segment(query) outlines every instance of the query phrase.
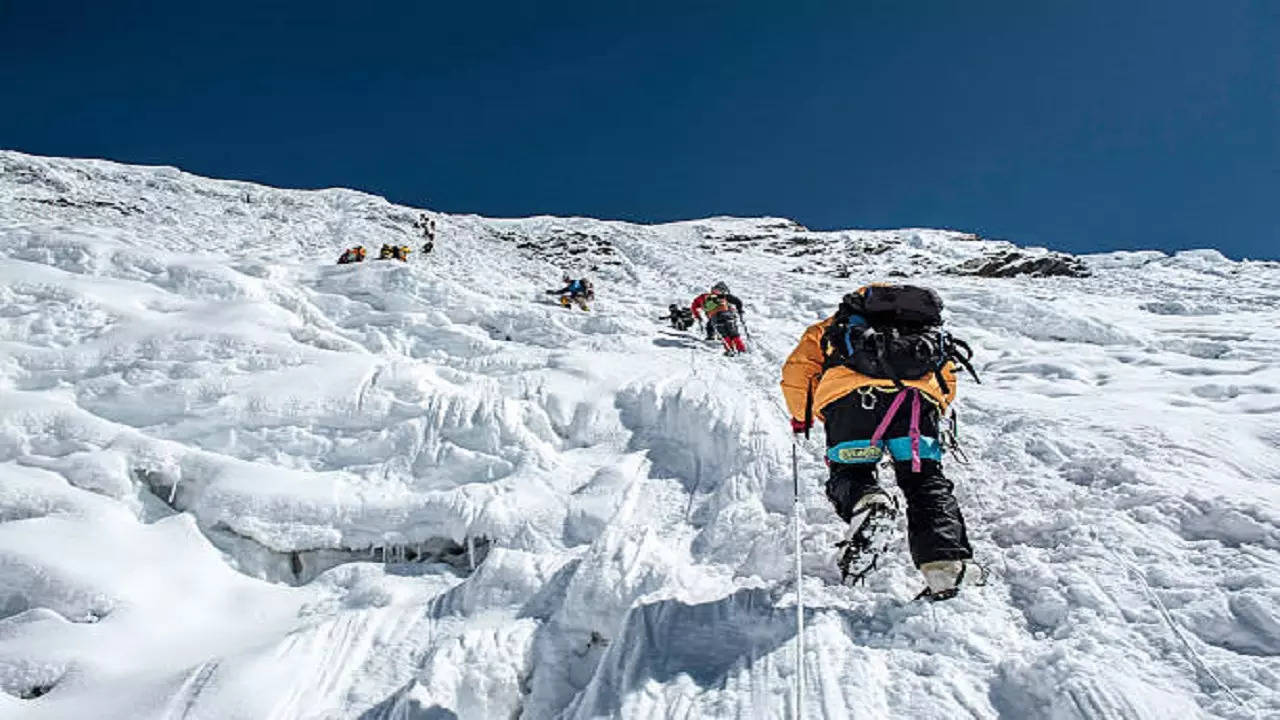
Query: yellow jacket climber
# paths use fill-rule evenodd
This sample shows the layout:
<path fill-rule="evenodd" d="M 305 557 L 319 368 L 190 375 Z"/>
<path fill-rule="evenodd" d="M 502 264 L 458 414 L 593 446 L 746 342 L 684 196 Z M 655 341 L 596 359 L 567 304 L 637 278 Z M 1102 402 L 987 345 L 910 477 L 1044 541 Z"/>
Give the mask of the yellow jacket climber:
<path fill-rule="evenodd" d="M 799 421 L 805 419 L 807 406 L 812 408 L 813 416 L 822 421 L 821 409 L 836 400 L 861 388 L 883 388 L 892 392 L 896 387 L 893 380 L 866 376 L 840 364 L 822 371 L 827 354 L 822 345 L 824 333 L 835 319 L 834 315 L 810 326 L 783 365 L 781 387 L 791 416 Z M 945 392 L 932 374 L 918 379 L 901 381 L 905 386 L 918 388 L 944 410 L 955 398 L 956 380 L 954 363 L 947 363 L 940 372 L 947 387 Z M 856 294 L 864 294 L 867 288 L 859 288 Z"/>

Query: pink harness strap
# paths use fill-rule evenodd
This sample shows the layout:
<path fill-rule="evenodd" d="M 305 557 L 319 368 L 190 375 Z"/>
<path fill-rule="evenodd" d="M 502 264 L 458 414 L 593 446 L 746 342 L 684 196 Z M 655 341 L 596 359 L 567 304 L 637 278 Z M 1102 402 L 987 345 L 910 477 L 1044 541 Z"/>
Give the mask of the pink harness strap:
<path fill-rule="evenodd" d="M 920 439 L 921 435 L 920 428 L 920 419 L 921 409 L 920 390 L 913 388 L 912 391 L 913 395 L 912 402 L 909 435 L 911 440 L 912 470 L 917 473 L 921 472 L 921 458 L 919 453 Z"/>
<path fill-rule="evenodd" d="M 899 392 L 895 396 L 893 401 L 877 427 L 870 441 L 871 446 L 879 446 L 883 439 L 892 420 L 903 403 L 905 399 L 905 393 Z"/>
<path fill-rule="evenodd" d="M 870 441 L 871 447 L 880 447 L 890 424 L 905 400 L 908 392 L 912 395 L 912 400 L 909 433 L 911 442 L 912 470 L 917 473 L 921 471 L 921 459 L 919 451 L 921 433 L 920 428 L 921 403 L 919 389 L 912 388 L 908 391 L 903 391 L 896 394 L 893 401 L 878 425 Z"/>

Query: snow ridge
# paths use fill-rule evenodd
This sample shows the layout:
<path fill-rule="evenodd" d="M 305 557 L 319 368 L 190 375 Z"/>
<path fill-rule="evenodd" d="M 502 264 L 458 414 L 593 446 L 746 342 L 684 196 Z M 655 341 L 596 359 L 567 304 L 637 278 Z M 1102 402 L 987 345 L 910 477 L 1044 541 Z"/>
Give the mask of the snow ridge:
<path fill-rule="evenodd" d="M 806 325 L 830 313 L 841 295 L 864 281 L 905 278 L 940 289 L 956 332 L 974 345 L 984 384 L 962 386 L 961 432 L 971 464 L 947 461 L 991 584 L 936 606 L 909 602 L 920 586 L 903 548 L 860 588 L 838 586 L 831 547 L 842 531 L 823 494 L 824 469 L 813 447 L 802 461 L 808 718 L 1253 718 L 1280 714 L 1280 265 L 1230 261 L 1213 251 L 1066 256 L 940 229 L 814 232 L 786 219 L 716 218 L 651 226 L 577 218 L 492 219 L 421 211 L 350 190 L 294 191 L 205 179 L 175 170 L 0 153 L 0 718 L 785 718 L 792 712 L 796 646 L 791 568 L 791 439 L 776 387 L 779 366 Z M 654 319 L 719 279 L 745 300 L 753 353 L 732 359 Z M 431 256 L 335 267 L 342 247 L 417 244 L 421 214 L 435 218 L 440 237 Z M 543 294 L 565 271 L 592 274 L 600 299 L 591 312 L 560 309 Z"/>

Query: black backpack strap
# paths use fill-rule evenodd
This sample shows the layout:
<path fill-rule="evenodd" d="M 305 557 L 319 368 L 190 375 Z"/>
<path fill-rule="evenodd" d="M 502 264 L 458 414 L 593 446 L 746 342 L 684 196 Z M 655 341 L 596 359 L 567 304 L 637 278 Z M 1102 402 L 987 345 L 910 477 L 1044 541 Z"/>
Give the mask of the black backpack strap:
<path fill-rule="evenodd" d="M 823 354 L 822 373 L 833 367 L 843 364 L 837 347 L 837 352 L 830 352 L 828 348 L 833 348 L 838 338 L 834 337 L 839 334 L 839 329 L 842 325 L 837 316 L 837 320 L 827 327 L 819 341 L 820 348 Z"/>
<path fill-rule="evenodd" d="M 971 364 L 973 352 L 969 345 L 962 340 L 955 338 L 951 338 L 953 347 L 949 354 L 948 359 L 952 360 L 963 366 L 973 378 L 977 384 L 981 384 L 981 380 Z"/>
<path fill-rule="evenodd" d="M 950 388 L 944 377 L 940 368 L 934 370 L 934 375 L 941 392 L 944 397 L 950 393 Z"/>
<path fill-rule="evenodd" d="M 888 378 L 892 380 L 895 386 L 899 390 L 904 390 L 906 387 L 899 375 L 897 370 L 889 361 L 887 357 L 887 342 L 883 333 L 877 332 L 874 336 L 874 340 L 878 366 Z"/>
<path fill-rule="evenodd" d="M 804 422 L 804 435 L 807 441 L 810 436 L 810 430 L 813 419 L 813 405 L 815 380 L 821 378 L 822 372 L 817 375 L 810 378 L 807 387 L 807 391 Z"/>

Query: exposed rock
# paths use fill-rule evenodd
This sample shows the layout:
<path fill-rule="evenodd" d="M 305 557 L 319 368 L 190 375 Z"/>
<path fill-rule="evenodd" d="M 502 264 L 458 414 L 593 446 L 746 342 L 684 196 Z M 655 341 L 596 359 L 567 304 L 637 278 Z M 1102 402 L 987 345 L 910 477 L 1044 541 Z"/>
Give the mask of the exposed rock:
<path fill-rule="evenodd" d="M 969 260 L 948 270 L 952 274 L 997 278 L 1012 277 L 1022 275 L 1034 277 L 1064 276 L 1069 277 L 1088 277 L 1091 273 L 1086 264 L 1078 258 L 1060 253 L 1049 253 L 1033 255 L 1018 251 L 1007 251 Z"/>
<path fill-rule="evenodd" d="M 33 699 L 38 698 L 46 694 L 52 689 L 53 685 L 46 685 L 41 684 L 34 685 L 19 692 L 17 696 L 21 699 Z"/>
<path fill-rule="evenodd" d="M 89 209 L 105 209 L 114 211 L 123 215 L 140 214 L 144 212 L 142 208 L 132 205 L 108 201 L 87 199 L 83 200 L 73 200 L 62 196 L 54 199 L 38 198 L 17 198 L 21 201 L 66 208 Z"/>
<path fill-rule="evenodd" d="M 865 240 L 860 243 L 859 249 L 863 254 L 874 255 L 878 255 L 886 253 L 893 248 L 896 244 L 881 240 L 879 241 Z"/>
<path fill-rule="evenodd" d="M 616 256 L 616 249 L 611 242 L 595 234 L 572 230 L 556 230 L 546 235 L 535 236 L 516 231 L 498 231 L 493 233 L 497 240 L 514 244 L 524 256 L 569 268 L 597 271 L 604 265 L 621 265 Z"/>

